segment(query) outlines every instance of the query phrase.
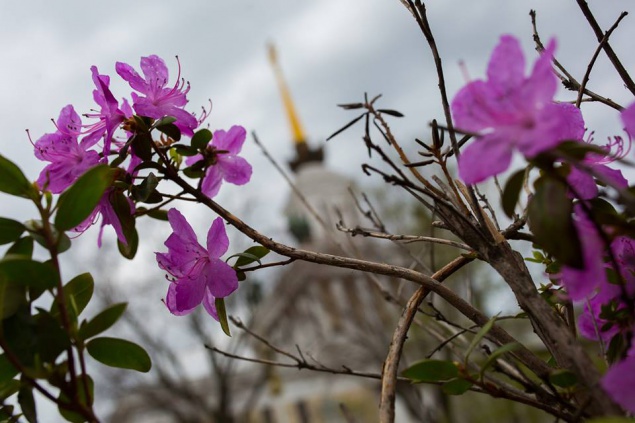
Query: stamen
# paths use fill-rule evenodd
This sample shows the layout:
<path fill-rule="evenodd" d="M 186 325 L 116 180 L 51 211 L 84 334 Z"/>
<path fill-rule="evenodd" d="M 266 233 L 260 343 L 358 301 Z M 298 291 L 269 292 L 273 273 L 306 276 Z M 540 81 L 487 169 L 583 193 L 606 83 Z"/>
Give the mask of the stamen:
<path fill-rule="evenodd" d="M 31 143 L 34 148 L 36 147 L 34 141 L 33 143 L 32 138 L 30 134 L 30 130 L 28 129 L 24 130 L 26 131 L 27 135 L 28 138 L 30 143 Z"/>
<path fill-rule="evenodd" d="M 460 61 L 459 62 L 459 67 L 463 76 L 463 78 L 466 84 L 471 82 L 472 80 L 470 76 L 466 64 L 465 66 L 465 62 L 462 60 Z"/>
<path fill-rule="evenodd" d="M 201 106 L 202 111 L 201 115 L 197 120 L 199 126 L 209 117 L 213 108 L 213 104 L 211 99 L 208 99 L 209 105 L 209 110 L 208 110 L 203 106 Z"/>

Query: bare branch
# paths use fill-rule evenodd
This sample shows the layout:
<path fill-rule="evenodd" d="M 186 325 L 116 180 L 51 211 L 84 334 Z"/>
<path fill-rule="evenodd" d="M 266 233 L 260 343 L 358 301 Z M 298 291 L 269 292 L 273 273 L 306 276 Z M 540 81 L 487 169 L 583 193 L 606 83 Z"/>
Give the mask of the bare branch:
<path fill-rule="evenodd" d="M 470 247 L 462 243 L 454 241 L 438 238 L 424 236 L 404 235 L 394 235 L 381 232 L 377 232 L 359 227 L 352 228 L 348 228 L 343 225 L 341 221 L 335 226 L 340 230 L 350 234 L 353 236 L 362 235 L 360 236 L 368 237 L 391 240 L 394 241 L 404 241 L 404 243 L 423 242 L 433 243 L 450 246 L 465 250 L 470 252 L 474 251 Z"/>
<path fill-rule="evenodd" d="M 603 37 L 600 41 L 590 61 L 579 88 L 578 91 L 578 96 L 576 100 L 575 106 L 579 108 L 581 103 L 585 88 L 589 80 L 591 72 L 597 58 L 602 50 L 608 42 L 609 38 L 612 33 L 618 26 L 622 19 L 626 17 L 629 14 L 626 12 L 622 12 L 616 21 L 610 29 L 605 33 Z"/>

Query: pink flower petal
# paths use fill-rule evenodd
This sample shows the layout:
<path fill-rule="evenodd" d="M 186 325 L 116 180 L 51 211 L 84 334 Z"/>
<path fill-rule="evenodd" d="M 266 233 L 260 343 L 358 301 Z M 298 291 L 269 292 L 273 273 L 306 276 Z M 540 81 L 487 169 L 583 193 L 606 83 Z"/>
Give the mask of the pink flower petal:
<path fill-rule="evenodd" d="M 543 106 L 551 103 L 558 86 L 558 80 L 553 70 L 552 63 L 554 54 L 556 47 L 556 40 L 552 39 L 535 63 L 531 73 L 522 90 L 528 97 L 526 101 L 539 106 Z"/>
<path fill-rule="evenodd" d="M 78 135 L 81 129 L 81 119 L 77 113 L 74 109 L 72 105 L 67 105 L 61 110 L 60 115 L 57 121 L 57 125 L 61 132 L 65 134 L 71 134 Z"/>
<path fill-rule="evenodd" d="M 570 172 L 566 178 L 567 182 L 573 189 L 576 195 L 570 194 L 570 197 L 576 197 L 585 200 L 594 198 L 598 193 L 597 185 L 593 177 L 586 172 L 578 169 L 578 168 L 572 165 Z"/>
<path fill-rule="evenodd" d="M 252 167 L 244 158 L 233 155 L 220 155 L 217 165 L 221 168 L 222 174 L 225 181 L 238 185 L 243 185 L 250 181 L 252 173 Z"/>
<path fill-rule="evenodd" d="M 635 137 L 635 102 L 626 108 L 621 111 L 621 119 L 624 125 L 625 130 L 633 137 Z"/>
<path fill-rule="evenodd" d="M 212 143 L 218 150 L 224 150 L 234 155 L 240 152 L 246 138 L 246 131 L 244 127 L 236 125 L 231 127 L 228 131 L 218 130 L 214 132 Z"/>
<path fill-rule="evenodd" d="M 487 100 L 496 96 L 495 90 L 488 84 L 484 81 L 473 81 L 459 91 L 453 100 L 452 105 L 452 112 L 455 119 L 455 123 L 456 127 L 462 130 L 472 132 L 479 132 L 482 130 L 491 128 L 499 122 L 497 108 L 490 107 L 491 101 Z"/>
<path fill-rule="evenodd" d="M 168 211 L 168 219 L 171 226 L 175 234 L 184 242 L 198 245 L 198 241 L 195 233 L 190 225 L 182 214 L 177 210 L 177 209 L 173 208 Z"/>
<path fill-rule="evenodd" d="M 146 89 L 146 83 L 144 79 L 129 65 L 121 62 L 117 62 L 115 66 L 116 71 L 123 79 L 129 83 L 132 88 L 140 92 L 144 92 Z"/>
<path fill-rule="evenodd" d="M 508 35 L 504 35 L 494 50 L 490 59 L 487 71 L 488 80 L 499 87 L 502 92 L 515 89 L 524 81 L 525 61 L 519 41 L 515 38 Z"/>
<path fill-rule="evenodd" d="M 169 76 L 167 67 L 164 61 L 156 55 L 149 55 L 151 56 L 141 58 L 140 62 L 140 66 L 145 78 L 146 83 L 152 88 L 150 89 L 157 92 L 167 84 Z"/>
<path fill-rule="evenodd" d="M 215 304 L 215 298 L 210 292 L 207 288 L 205 294 L 203 301 L 203 305 L 205 309 L 215 320 L 219 321 L 219 319 L 217 311 Z"/>
<path fill-rule="evenodd" d="M 620 188 L 628 188 L 628 181 L 623 175 L 621 171 L 616 169 L 613 169 L 605 165 L 597 165 L 592 168 L 599 175 L 607 182 L 611 184 L 613 187 Z"/>
<path fill-rule="evenodd" d="M 193 156 L 189 156 L 185 158 L 186 165 L 190 166 L 203 159 L 202 153 L 201 155 L 200 153 Z"/>
<path fill-rule="evenodd" d="M 593 294 L 596 289 L 606 284 L 606 274 L 604 262 L 604 244 L 595 227 L 589 220 L 581 207 L 579 205 L 575 207 L 575 217 L 574 224 L 577 230 L 581 245 L 585 267 L 581 269 L 563 266 L 561 273 L 561 277 L 562 283 L 565 287 L 570 298 L 575 301 L 582 300 Z"/>
<path fill-rule="evenodd" d="M 194 310 L 202 301 L 205 293 L 206 279 L 203 274 L 195 278 L 184 278 L 171 283 L 166 298 L 166 304 L 171 313 L 177 315 L 182 315 L 187 314 Z"/>
<path fill-rule="evenodd" d="M 512 157 L 512 146 L 508 143 L 492 134 L 473 141 L 469 146 L 462 151 L 459 161 L 459 174 L 462 180 L 468 184 L 474 184 L 482 181 L 492 176 L 502 172 L 508 168 Z"/>
<path fill-rule="evenodd" d="M 612 365 L 602 379 L 600 383 L 603 389 L 609 394 L 612 399 L 626 410 L 635 414 L 635 356 L 629 356 L 619 362 Z"/>
<path fill-rule="evenodd" d="M 222 171 L 219 166 L 210 166 L 207 170 L 205 175 L 203 181 L 201 188 L 202 192 L 210 198 L 214 198 L 218 193 L 223 179 L 223 175 Z"/>
<path fill-rule="evenodd" d="M 217 259 L 221 256 L 226 253 L 229 245 L 229 239 L 228 239 L 222 218 L 218 217 L 213 222 L 207 234 L 207 249 L 209 257 Z"/>
<path fill-rule="evenodd" d="M 207 276 L 207 287 L 212 295 L 217 298 L 223 298 L 229 295 L 238 288 L 238 280 L 235 270 L 223 261 L 219 259 L 212 259 L 209 265 Z"/>

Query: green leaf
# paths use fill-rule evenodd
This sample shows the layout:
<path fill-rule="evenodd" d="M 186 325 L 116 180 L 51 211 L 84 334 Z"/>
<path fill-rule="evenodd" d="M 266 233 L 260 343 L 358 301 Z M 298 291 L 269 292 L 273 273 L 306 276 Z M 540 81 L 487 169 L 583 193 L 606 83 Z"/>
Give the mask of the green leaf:
<path fill-rule="evenodd" d="M 89 406 L 92 406 L 94 398 L 94 383 L 92 379 L 89 375 L 78 375 L 78 379 L 77 390 L 79 399 L 81 404 Z M 87 421 L 84 417 L 77 413 L 64 408 L 58 405 L 58 410 L 61 416 L 63 417 L 68 421 L 74 423 L 83 423 Z M 62 391 L 58 397 L 61 402 L 68 403 L 72 402 Z M 88 386 L 88 391 L 89 399 L 86 398 L 86 383 Z M 87 383 L 84 381 L 87 380 Z"/>
<path fill-rule="evenodd" d="M 133 259 L 137 251 L 138 243 L 138 235 L 135 226 L 136 221 L 131 209 L 129 201 L 122 192 L 115 192 L 111 198 L 111 203 L 116 214 L 120 222 L 123 234 L 127 242 L 124 244 L 117 240 L 118 249 L 124 258 Z"/>
<path fill-rule="evenodd" d="M 63 329 L 59 320 L 47 311 L 39 309 L 39 313 L 35 317 L 35 341 L 39 359 L 48 363 L 54 363 L 58 356 L 70 347 L 71 344 L 68 333 Z"/>
<path fill-rule="evenodd" d="M 84 273 L 75 277 L 63 287 L 65 302 L 68 309 L 76 319 L 80 315 L 90 301 L 94 291 L 94 279 L 90 273 Z M 51 314 L 56 317 L 60 315 L 59 304 L 56 298 L 50 308 Z"/>
<path fill-rule="evenodd" d="M 242 253 L 239 253 L 231 256 L 230 258 L 235 257 L 239 257 L 233 267 L 242 267 L 252 263 L 256 261 L 261 265 L 260 259 L 267 255 L 270 251 L 266 248 L 262 246 L 254 246 L 249 248 Z"/>
<path fill-rule="evenodd" d="M 197 150 L 189 146 L 184 145 L 180 144 L 177 144 L 172 146 L 174 151 L 180 155 L 183 156 L 193 156 L 199 153 Z"/>
<path fill-rule="evenodd" d="M 504 188 L 502 198 L 502 206 L 504 211 L 508 217 L 512 217 L 522 189 L 526 171 L 527 170 L 523 169 L 514 173 L 507 181 Z"/>
<path fill-rule="evenodd" d="M 19 372 L 6 356 L 5 354 L 0 354 L 0 385 L 3 385 L 13 379 Z"/>
<path fill-rule="evenodd" d="M 82 324 L 79 331 L 79 335 L 82 340 L 86 340 L 105 331 L 117 322 L 127 307 L 127 303 L 120 303 L 111 306 L 105 309 L 92 319 L 89 321 Z"/>
<path fill-rule="evenodd" d="M 175 141 L 179 141 L 181 138 L 181 132 L 179 128 L 175 125 L 172 123 L 168 123 L 156 126 L 156 129 Z"/>
<path fill-rule="evenodd" d="M 434 382 L 447 381 L 458 377 L 458 368 L 456 364 L 451 361 L 427 359 L 416 363 L 403 371 L 401 375 L 415 382 Z"/>
<path fill-rule="evenodd" d="M 575 386 L 578 382 L 577 376 L 572 372 L 568 370 L 564 369 L 559 369 L 561 370 L 556 370 L 552 372 L 549 376 L 549 380 L 553 385 L 558 386 L 564 388 L 569 388 Z"/>
<path fill-rule="evenodd" d="M 201 150 L 205 149 L 208 144 L 212 139 L 213 135 L 211 131 L 207 129 L 201 129 L 194 134 L 191 140 L 191 146 L 197 150 Z"/>
<path fill-rule="evenodd" d="M 534 235 L 536 244 L 555 257 L 564 264 L 576 268 L 583 268 L 583 261 L 581 245 L 572 217 L 573 206 L 568 194 L 567 186 L 558 180 L 544 176 L 535 181 L 535 193 L 528 205 L 529 221 L 529 227 Z"/>
<path fill-rule="evenodd" d="M 459 378 L 455 378 L 450 380 L 442 385 L 442 390 L 445 394 L 450 395 L 461 395 L 469 390 L 473 385 L 473 383 L 464 379 Z"/>
<path fill-rule="evenodd" d="M 612 337 L 609 343 L 606 354 L 607 359 L 609 363 L 614 363 L 620 360 L 625 353 L 628 345 L 628 342 L 624 339 L 624 335 L 619 333 Z"/>
<path fill-rule="evenodd" d="M 474 349 L 487 333 L 490 331 L 494 324 L 497 316 L 493 316 L 486 324 L 482 326 L 472 340 L 465 354 L 465 363 L 467 363 L 470 355 Z"/>
<path fill-rule="evenodd" d="M 17 221 L 10 219 L 0 217 L 0 245 L 1 245 L 17 241 L 26 229 L 26 227 L 21 223 Z"/>
<path fill-rule="evenodd" d="M 157 204 L 163 202 L 163 197 L 157 190 L 153 190 L 150 194 L 143 202 L 147 204 Z"/>
<path fill-rule="evenodd" d="M 480 378 L 482 379 L 485 371 L 494 363 L 496 359 L 504 354 L 516 350 L 521 346 L 517 343 L 513 342 L 504 345 L 500 347 L 490 354 L 485 362 L 482 366 L 480 372 Z"/>
<path fill-rule="evenodd" d="M 137 132 L 149 132 L 151 125 L 154 123 L 151 118 L 141 116 L 137 115 L 134 115 L 133 118 L 135 120 L 136 128 Z"/>
<path fill-rule="evenodd" d="M 18 393 L 18 401 L 23 415 L 29 423 L 38 423 L 36 408 L 32 390 L 32 386 L 25 383 L 21 387 Z"/>
<path fill-rule="evenodd" d="M 131 190 L 132 196 L 136 201 L 145 202 L 155 190 L 158 185 L 159 181 L 154 173 L 150 172 L 146 178 L 137 186 L 133 186 Z"/>
<path fill-rule="evenodd" d="M 183 173 L 188 177 L 194 179 L 200 178 L 204 176 L 205 175 L 205 171 L 203 167 L 198 165 L 199 163 L 203 163 L 204 165 L 203 161 L 200 161 L 189 167 L 183 169 Z"/>
<path fill-rule="evenodd" d="M 24 286 L 45 290 L 53 288 L 57 285 L 57 271 L 50 263 L 43 263 L 28 259 L 20 255 L 17 256 L 9 255 L 0 260 L 0 274 L 4 274 L 8 281 Z"/>
<path fill-rule="evenodd" d="M 58 253 L 62 253 L 70 249 L 71 245 L 71 241 L 69 237 L 63 232 L 62 232 L 58 234 L 57 251 Z"/>
<path fill-rule="evenodd" d="M 132 260 L 135 256 L 138 249 L 139 240 L 137 230 L 134 228 L 131 229 L 133 230 L 126 233 L 127 244 L 124 244 L 117 239 L 117 246 L 120 253 L 123 257 Z"/>
<path fill-rule="evenodd" d="M 33 238 L 29 236 L 25 236 L 17 240 L 7 251 L 5 257 L 10 255 L 17 256 L 23 256 L 30 259 L 33 253 Z"/>
<path fill-rule="evenodd" d="M 69 188 L 60 196 L 57 206 L 58 210 L 55 219 L 55 225 L 59 231 L 65 231 L 74 228 L 84 221 L 92 212 L 98 204 L 106 189 L 112 185 L 113 179 L 113 172 L 107 165 L 99 165 L 87 171 Z"/>
<path fill-rule="evenodd" d="M 217 313 L 221 327 L 223 331 L 227 336 L 231 336 L 226 312 L 226 308 L 224 298 L 215 298 L 215 304 Z"/>
<path fill-rule="evenodd" d="M 36 189 L 29 182 L 20 169 L 12 162 L 0 154 L 0 191 L 12 195 L 28 198 L 36 199 L 38 194 Z"/>
<path fill-rule="evenodd" d="M 26 303 L 26 287 L 16 283 L 9 282 L 7 277 L 0 273 L 0 318 L 4 319 L 9 317 L 16 313 L 20 306 Z"/>
<path fill-rule="evenodd" d="M 2 321 L 2 330 L 3 337 L 7 345 L 7 349 L 11 351 L 23 367 L 33 367 L 35 350 L 37 345 L 36 341 L 37 337 L 35 321 L 28 304 L 24 304 L 19 307 L 16 313 Z"/>
<path fill-rule="evenodd" d="M 108 366 L 135 370 L 141 372 L 148 372 L 151 368 L 151 360 L 145 349 L 134 343 L 123 339 L 104 337 L 95 338 L 88 342 L 86 346 L 88 353 L 96 360 Z"/>
<path fill-rule="evenodd" d="M 146 132 L 137 132 L 131 141 L 131 147 L 135 155 L 140 158 L 144 161 L 150 161 L 152 158 L 152 146 L 153 142 L 152 138 L 150 134 Z"/>
<path fill-rule="evenodd" d="M 153 123 L 153 124 L 150 129 L 157 128 L 160 126 L 174 123 L 177 119 L 175 117 L 171 116 L 166 116 L 162 118 L 157 120 Z"/>
<path fill-rule="evenodd" d="M 148 211 L 147 216 L 148 216 L 155 219 L 164 221 L 168 221 L 167 212 L 166 210 L 157 209 L 153 209 L 153 210 Z"/>
<path fill-rule="evenodd" d="M 583 160 L 587 153 L 593 153 L 598 154 L 605 157 L 606 151 L 600 146 L 585 142 L 583 143 L 576 141 L 564 141 L 556 147 L 556 154 L 562 157 L 577 160 Z"/>
<path fill-rule="evenodd" d="M 17 380 L 14 379 L 0 385 L 0 400 L 4 400 L 18 392 L 22 384 Z"/>

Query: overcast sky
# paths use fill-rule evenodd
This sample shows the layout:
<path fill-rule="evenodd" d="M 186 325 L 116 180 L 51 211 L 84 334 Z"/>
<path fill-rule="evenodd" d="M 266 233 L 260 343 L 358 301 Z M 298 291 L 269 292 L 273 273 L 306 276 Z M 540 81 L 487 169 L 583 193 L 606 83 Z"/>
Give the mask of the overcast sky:
<path fill-rule="evenodd" d="M 413 19 L 397 0 L 330 0 L 295 2 L 280 0 L 187 1 L 177 2 L 136 1 L 80 2 L 24 1 L 0 3 L 0 35 L 3 62 L 0 71 L 1 114 L 4 118 L 0 152 L 19 163 L 33 180 L 43 166 L 34 157 L 23 129 L 29 128 L 34 138 L 54 130 L 49 118 L 56 118 L 61 108 L 70 102 L 83 113 L 92 107 L 90 65 L 97 65 L 102 73 L 114 75 L 114 63 L 119 60 L 138 66 L 140 56 L 154 54 L 164 57 L 174 75 L 176 69 L 175 54 L 181 58 L 183 76 L 191 82 L 190 109 L 197 112 L 211 98 L 215 106 L 209 122 L 214 128 L 225 128 L 238 123 L 258 132 L 261 139 L 282 161 L 292 156 L 287 127 L 271 69 L 268 65 L 265 44 L 272 40 L 278 47 L 280 60 L 310 139 L 320 142 L 353 115 L 335 107 L 337 103 L 360 100 L 364 92 L 384 94 L 383 105 L 403 111 L 406 115 L 393 129 L 406 145 L 416 136 L 426 137 L 426 123 L 441 116 L 433 66 L 425 43 Z M 528 55 L 533 53 L 528 9 L 537 8 L 542 38 L 557 36 L 559 43 L 558 57 L 580 78 L 596 44 L 574 1 L 446 0 L 429 2 L 429 14 L 445 64 L 449 91 L 454 93 L 465 81 L 458 64 L 463 59 L 472 78 L 482 77 L 488 55 L 501 33 L 513 33 L 521 37 Z M 355 175 L 365 157 L 359 146 L 360 131 L 353 130 L 329 145 L 329 164 L 336 169 Z M 602 57 L 589 86 L 624 103 L 629 97 Z M 245 154 L 254 164 L 257 183 L 273 188 L 280 181 L 254 145 L 248 145 Z M 635 67 L 635 60 L 629 56 L 635 27 L 628 17 L 613 37 L 613 44 L 629 69 Z M 607 29 L 629 1 L 603 0 L 596 11 L 601 24 Z M 115 77 L 112 85 L 116 97 L 129 97 L 129 88 Z M 584 112 L 589 125 L 606 124 L 607 116 Z M 255 198 L 269 198 L 269 190 L 254 189 Z M 2 214 L 14 214 L 13 203 L 8 211 L 3 204 Z M 617 118 L 609 114 L 612 124 Z"/>
<path fill-rule="evenodd" d="M 427 139 L 427 124 L 432 118 L 442 119 L 434 68 L 427 46 L 414 21 L 398 0 L 307 0 L 302 2 L 283 0 L 223 0 L 163 2 L 145 0 L 97 2 L 26 0 L 0 2 L 0 114 L 1 120 L 0 153 L 17 162 L 32 181 L 44 166 L 34 158 L 24 129 L 29 128 L 34 139 L 55 129 L 49 119 L 57 117 L 60 109 L 71 102 L 81 114 L 93 107 L 90 65 L 97 65 L 101 73 L 112 74 L 114 96 L 129 98 L 130 89 L 115 76 L 114 63 L 122 60 L 138 68 L 139 57 L 156 53 L 165 59 L 173 76 L 176 72 L 175 54 L 181 59 L 182 76 L 191 83 L 190 110 L 199 111 L 211 98 L 215 107 L 208 122 L 216 129 L 239 124 L 256 133 L 282 163 L 293 157 L 287 125 L 266 52 L 267 41 L 278 46 L 279 59 L 309 138 L 317 145 L 354 115 L 335 107 L 338 103 L 360 101 L 364 93 L 384 95 L 381 106 L 402 110 L 406 117 L 393 123 L 394 132 L 406 147 L 416 137 Z M 529 9 L 537 9 L 542 40 L 555 36 L 560 44 L 556 56 L 580 79 L 595 48 L 594 36 L 574 1 L 532 0 L 436 0 L 428 2 L 429 16 L 444 61 L 449 91 L 452 96 L 466 81 L 458 64 L 463 60 L 471 78 L 482 78 L 488 57 L 501 34 L 512 33 L 521 38 L 526 54 L 534 58 Z M 285 226 L 280 214 L 288 188 L 250 140 L 243 153 L 254 166 L 254 181 L 246 187 L 223 186 L 219 200 L 267 232 L 279 234 Z M 353 129 L 328 144 L 328 166 L 352 177 L 363 178 L 358 166 L 368 158 L 360 142 L 361 128 Z M 632 100 L 602 55 L 588 87 L 625 105 Z M 627 17 L 611 40 L 627 69 L 634 71 L 635 16 Z M 583 110 L 588 126 L 597 130 L 600 141 L 620 126 L 616 112 L 586 105 Z M 631 6 L 631 1 L 599 0 L 590 2 L 603 28 L 607 29 L 624 9 Z M 34 217 L 32 206 L 3 195 L 0 200 L 0 215 L 23 219 Z M 203 235 L 212 217 L 208 212 L 187 208 L 187 216 L 199 219 L 198 232 Z M 140 251 L 141 259 L 152 266 L 158 279 L 163 274 L 153 266 L 155 245 L 145 245 Z M 164 240 L 169 228 L 158 225 L 152 238 Z M 106 248 L 113 248 L 114 233 L 106 229 Z M 574 99 L 574 95 L 561 91 L 559 99 Z"/>

